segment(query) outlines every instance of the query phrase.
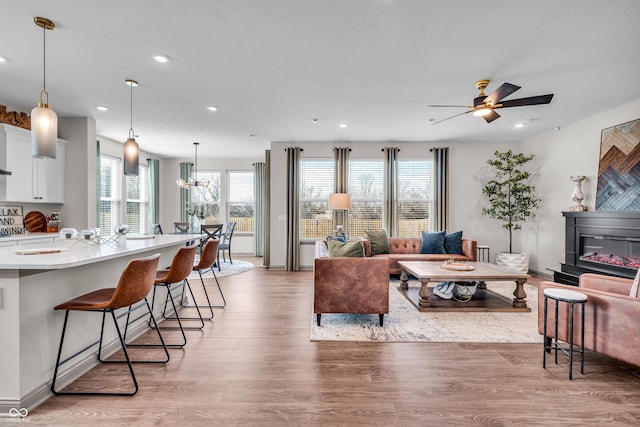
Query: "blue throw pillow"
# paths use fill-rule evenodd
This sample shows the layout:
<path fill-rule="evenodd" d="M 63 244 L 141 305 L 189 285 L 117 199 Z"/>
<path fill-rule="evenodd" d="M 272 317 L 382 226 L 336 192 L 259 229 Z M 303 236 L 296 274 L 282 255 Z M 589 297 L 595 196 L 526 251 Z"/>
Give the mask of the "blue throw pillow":
<path fill-rule="evenodd" d="M 347 242 L 346 236 L 345 233 L 341 233 L 336 236 L 327 236 L 327 240 L 333 240 L 338 241 L 343 243 Z"/>
<path fill-rule="evenodd" d="M 451 233 L 445 234 L 444 245 L 445 252 L 448 254 L 462 254 L 462 231 L 458 231 Z"/>
<path fill-rule="evenodd" d="M 443 231 L 431 233 L 422 231 L 422 243 L 420 251 L 421 254 L 445 254 L 444 242 L 446 231 Z"/>

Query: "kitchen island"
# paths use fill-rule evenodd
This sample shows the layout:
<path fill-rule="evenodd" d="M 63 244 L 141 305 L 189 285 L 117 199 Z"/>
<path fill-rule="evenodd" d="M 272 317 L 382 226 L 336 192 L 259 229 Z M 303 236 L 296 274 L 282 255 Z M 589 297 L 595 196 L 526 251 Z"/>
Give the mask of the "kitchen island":
<path fill-rule="evenodd" d="M 50 385 L 65 312 L 52 310 L 56 305 L 93 290 L 116 286 L 121 273 L 130 260 L 160 253 L 159 269 L 169 266 L 178 247 L 197 241 L 202 235 L 182 235 L 124 236 L 102 244 L 76 239 L 53 239 L 44 246 L 42 239 L 32 245 L 25 242 L 0 247 L 0 341 L 3 347 L 0 353 L 0 417 L 7 416 L 11 408 L 33 408 L 50 397 Z M 71 313 L 63 359 L 97 340 L 102 316 L 94 313 Z M 61 389 L 97 364 L 95 348 L 64 367 L 59 376 Z M 113 329 L 105 328 L 107 354 L 114 352 L 120 347 Z M 130 336 L 140 335 L 147 329 L 146 322 L 141 320 L 134 325 Z M 155 314 L 159 313 L 163 304 L 164 292 L 157 292 Z"/>

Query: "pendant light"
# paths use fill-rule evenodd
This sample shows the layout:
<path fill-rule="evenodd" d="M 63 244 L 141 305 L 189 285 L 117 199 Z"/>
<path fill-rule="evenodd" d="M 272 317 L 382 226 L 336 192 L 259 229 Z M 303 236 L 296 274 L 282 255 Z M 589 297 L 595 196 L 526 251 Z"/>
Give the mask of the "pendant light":
<path fill-rule="evenodd" d="M 46 31 L 55 29 L 55 25 L 51 20 L 41 17 L 34 17 L 34 23 L 43 29 L 43 88 L 40 92 L 39 103 L 31 112 L 32 157 L 43 158 L 56 159 L 57 129 L 57 115 L 49 106 L 48 94 L 46 90 Z M 46 102 L 43 101 L 43 95 L 46 95 Z"/>
<path fill-rule="evenodd" d="M 189 177 L 186 181 L 181 178 L 176 179 L 176 184 L 181 188 L 186 189 L 190 189 L 191 187 L 195 187 L 208 188 L 211 184 L 209 180 L 203 181 L 197 181 L 197 173 L 198 169 L 197 164 L 197 153 L 199 142 L 194 142 L 195 150 L 195 172 L 192 177 Z"/>
<path fill-rule="evenodd" d="M 138 175 L 139 171 L 139 147 L 136 141 L 132 123 L 133 121 L 133 87 L 138 86 L 138 81 L 127 79 L 124 83 L 130 87 L 130 121 L 131 125 L 129 131 L 129 135 L 127 140 L 124 144 L 123 150 L 124 168 L 124 175 Z"/>

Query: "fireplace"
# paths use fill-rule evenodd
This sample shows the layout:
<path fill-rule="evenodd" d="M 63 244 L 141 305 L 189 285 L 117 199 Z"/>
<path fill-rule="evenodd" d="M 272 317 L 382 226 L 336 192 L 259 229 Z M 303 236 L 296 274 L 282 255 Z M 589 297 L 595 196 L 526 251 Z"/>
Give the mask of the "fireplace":
<path fill-rule="evenodd" d="M 554 281 L 577 285 L 579 276 L 584 273 L 596 273 L 629 278 L 634 278 L 640 266 L 640 212 L 619 211 L 615 212 L 596 211 L 594 212 L 563 212 L 566 221 L 565 240 L 565 261 L 561 266 L 561 271 L 554 274 Z"/>

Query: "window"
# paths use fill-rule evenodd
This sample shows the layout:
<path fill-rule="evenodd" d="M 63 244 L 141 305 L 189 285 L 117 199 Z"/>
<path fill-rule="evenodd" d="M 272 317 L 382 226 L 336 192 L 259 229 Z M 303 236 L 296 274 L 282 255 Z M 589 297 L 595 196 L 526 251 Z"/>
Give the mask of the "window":
<path fill-rule="evenodd" d="M 349 236 L 365 236 L 364 230 L 380 230 L 382 227 L 382 216 L 384 197 L 383 170 L 383 160 L 371 159 L 353 159 L 349 161 L 349 169 L 348 188 L 351 195 L 351 208 L 348 215 L 348 230 Z"/>
<path fill-rule="evenodd" d="M 227 176 L 229 189 L 227 207 L 228 205 L 228 213 L 227 215 L 228 221 L 236 222 L 235 232 L 254 233 L 254 175 L 253 171 L 249 171 L 235 172 L 229 171 Z"/>
<path fill-rule="evenodd" d="M 103 236 L 110 236 L 113 232 L 114 226 L 120 223 L 120 210 L 121 196 L 120 185 L 120 160 L 116 158 L 104 155 L 100 155 L 100 159 L 101 165 L 99 205 L 98 225 Z"/>
<path fill-rule="evenodd" d="M 200 219 L 211 218 L 213 223 L 220 223 L 220 198 L 221 194 L 220 189 L 220 171 L 198 171 L 197 176 L 193 177 L 199 181 L 209 181 L 210 185 L 206 188 L 200 187 L 192 187 L 191 192 L 191 204 L 189 207 Z"/>
<path fill-rule="evenodd" d="M 328 235 L 332 234 L 333 227 L 332 220 L 332 213 L 328 209 L 328 195 L 333 192 L 334 184 L 334 159 L 301 159 L 300 164 L 300 200 L 299 204 L 300 226 L 300 239 L 311 239 L 324 238 Z"/>
<path fill-rule="evenodd" d="M 126 224 L 129 225 L 129 231 L 132 233 L 138 233 L 145 234 L 149 229 L 149 203 L 148 190 L 149 186 L 148 181 L 148 165 L 139 165 L 139 172 L 138 176 L 126 176 Z"/>
<path fill-rule="evenodd" d="M 421 232 L 429 230 L 429 225 L 432 199 L 431 194 L 431 168 L 432 162 L 429 160 L 418 160 L 404 161 L 400 160 L 398 163 L 398 189 L 397 193 L 398 197 L 397 207 L 398 225 L 397 235 L 400 237 L 419 237 Z"/>

